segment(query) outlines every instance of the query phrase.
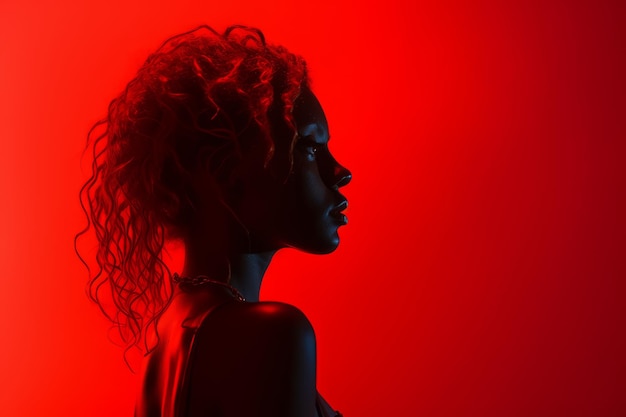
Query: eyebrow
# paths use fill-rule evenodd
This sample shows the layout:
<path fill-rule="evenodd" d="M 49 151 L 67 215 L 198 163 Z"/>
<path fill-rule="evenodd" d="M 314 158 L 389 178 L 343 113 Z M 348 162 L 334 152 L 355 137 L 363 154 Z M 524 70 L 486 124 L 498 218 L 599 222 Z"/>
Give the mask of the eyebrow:
<path fill-rule="evenodd" d="M 321 127 L 319 123 L 311 123 L 306 125 L 302 128 L 297 130 L 297 134 L 300 139 L 305 139 L 317 143 L 325 143 L 329 142 L 331 137 L 329 132 L 327 128 L 325 130 Z M 326 140 L 323 142 L 318 142 L 313 138 L 316 138 L 320 132 L 324 132 L 328 135 Z"/>
<path fill-rule="evenodd" d="M 330 135 L 329 135 L 327 140 L 322 142 L 318 142 L 315 138 L 316 136 L 313 134 L 311 134 L 303 136 L 298 134 L 298 138 L 295 142 L 300 142 L 318 144 L 327 144 L 330 140 Z"/>
<path fill-rule="evenodd" d="M 324 127 L 321 123 L 317 122 L 313 122 L 311 123 L 305 124 L 305 125 L 297 129 L 298 131 L 303 133 L 304 135 L 302 136 L 307 136 L 312 134 L 316 134 L 325 132 L 329 134 L 328 129 L 328 127 L 324 128 Z"/>

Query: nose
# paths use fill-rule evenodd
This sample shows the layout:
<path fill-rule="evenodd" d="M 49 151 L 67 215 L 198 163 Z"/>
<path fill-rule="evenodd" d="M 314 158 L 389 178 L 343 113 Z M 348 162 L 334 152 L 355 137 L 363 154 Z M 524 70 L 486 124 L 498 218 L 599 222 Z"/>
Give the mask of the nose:
<path fill-rule="evenodd" d="M 350 171 L 346 168 L 338 163 L 335 164 L 334 171 L 334 175 L 335 181 L 334 188 L 338 189 L 348 184 L 352 179 L 352 175 Z"/>

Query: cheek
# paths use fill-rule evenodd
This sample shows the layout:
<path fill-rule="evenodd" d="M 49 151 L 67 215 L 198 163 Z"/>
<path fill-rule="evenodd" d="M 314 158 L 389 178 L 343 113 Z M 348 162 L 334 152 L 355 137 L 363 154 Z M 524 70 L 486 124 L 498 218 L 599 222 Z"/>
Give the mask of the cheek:
<path fill-rule="evenodd" d="M 313 230 L 319 228 L 332 204 L 332 196 L 320 177 L 316 168 L 303 169 L 300 165 L 298 171 L 294 172 L 284 189 L 283 199 L 282 197 L 283 204 L 279 214 L 282 225 L 285 232 L 290 235 L 295 233 L 301 236 L 310 235 Z"/>
<path fill-rule="evenodd" d="M 337 222 L 330 217 L 329 212 L 335 203 L 333 191 L 327 188 L 315 170 L 314 171 L 300 172 L 289 185 L 292 192 L 286 193 L 290 201 L 284 206 L 285 211 L 280 222 L 280 228 L 283 239 L 282 241 L 285 246 L 293 247 L 307 252 L 320 254 L 332 252 L 338 246 Z"/>
<path fill-rule="evenodd" d="M 299 177 L 298 192 L 299 196 L 298 198 L 301 211 L 311 216 L 323 216 L 332 205 L 332 193 L 325 184 L 319 174 L 317 167 L 314 166 L 303 172 Z"/>

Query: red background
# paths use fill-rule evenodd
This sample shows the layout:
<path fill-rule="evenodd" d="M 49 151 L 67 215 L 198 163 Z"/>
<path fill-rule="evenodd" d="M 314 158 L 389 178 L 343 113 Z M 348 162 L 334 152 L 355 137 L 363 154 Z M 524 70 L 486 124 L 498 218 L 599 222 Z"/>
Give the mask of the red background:
<path fill-rule="evenodd" d="M 89 125 L 104 114 L 109 100 L 120 91 L 149 52 L 168 36 L 205 22 L 221 29 L 234 22 L 261 27 L 269 39 L 307 57 L 316 91 L 328 114 L 336 157 L 353 171 L 354 179 L 348 188 L 350 225 L 341 230 L 342 244 L 334 254 L 322 257 L 287 251 L 278 254 L 267 275 L 262 297 L 294 303 L 308 315 L 318 334 L 319 391 L 348 417 L 419 416 L 626 416 L 626 261 L 626 168 L 626 4 L 622 1 L 433 1 L 393 0 L 381 2 L 327 0 L 307 2 L 255 1 L 73 1 L 0 2 L 0 195 L 0 264 L 3 270 L 0 294 L 0 414 L 7 416 L 131 416 L 137 381 L 122 362 L 121 350 L 106 340 L 107 324 L 84 294 L 85 273 L 73 255 L 72 236 L 83 224 L 76 193 L 87 172 L 79 158 Z"/>

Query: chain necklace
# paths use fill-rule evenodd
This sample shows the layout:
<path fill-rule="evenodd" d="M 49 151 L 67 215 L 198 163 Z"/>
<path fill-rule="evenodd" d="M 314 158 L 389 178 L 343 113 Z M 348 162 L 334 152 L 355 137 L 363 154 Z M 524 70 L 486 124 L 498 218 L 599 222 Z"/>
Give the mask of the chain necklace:
<path fill-rule="evenodd" d="M 172 277 L 174 282 L 180 285 L 201 286 L 207 284 L 212 284 L 224 287 L 228 289 L 237 300 L 241 301 L 245 301 L 245 299 L 241 293 L 235 288 L 227 283 L 220 281 L 212 279 L 205 275 L 200 275 L 193 277 L 181 277 L 178 273 L 174 273 Z"/>

